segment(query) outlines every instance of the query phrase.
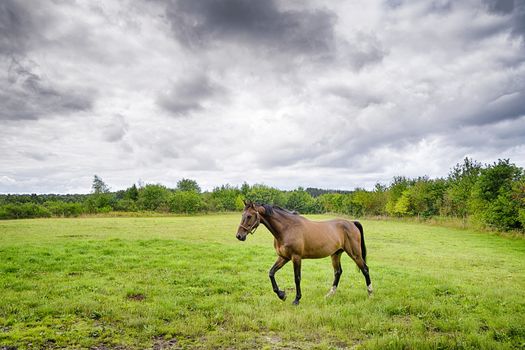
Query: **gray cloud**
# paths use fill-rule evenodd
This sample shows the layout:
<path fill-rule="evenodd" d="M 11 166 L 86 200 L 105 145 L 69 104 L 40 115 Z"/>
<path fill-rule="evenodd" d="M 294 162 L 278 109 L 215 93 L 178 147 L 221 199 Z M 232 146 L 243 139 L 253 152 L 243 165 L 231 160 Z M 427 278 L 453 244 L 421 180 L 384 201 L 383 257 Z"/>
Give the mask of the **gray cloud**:
<path fill-rule="evenodd" d="M 17 59 L 11 59 L 7 73 L 7 79 L 0 81 L 0 105 L 2 105 L 0 112 L 0 120 L 32 120 L 51 115 L 60 115 L 89 110 L 93 107 L 94 93 L 90 90 L 82 89 L 75 91 L 54 84 L 34 71 L 39 67 L 33 62 L 28 62 L 21 64 Z"/>
<path fill-rule="evenodd" d="M 348 101 L 351 105 L 362 108 L 365 108 L 373 104 L 379 104 L 383 102 L 383 98 L 377 94 L 370 91 L 369 92 L 367 87 L 354 87 L 342 84 L 336 84 L 338 85 L 333 85 L 326 88 L 324 90 L 326 94 L 338 97 L 344 101 Z"/>
<path fill-rule="evenodd" d="M 335 42 L 333 27 L 335 20 L 335 15 L 327 10 L 280 10 L 274 1 L 224 0 L 208 0 L 204 1 L 180 0 L 169 2 L 166 13 L 174 33 L 181 42 L 189 47 L 196 48 L 211 45 L 220 45 L 224 41 L 235 41 L 253 47 L 261 45 L 273 51 L 283 51 L 301 54 L 325 56 L 333 51 Z"/>
<path fill-rule="evenodd" d="M 128 130 L 129 126 L 125 119 L 123 115 L 117 114 L 111 118 L 103 128 L 103 139 L 108 142 L 117 142 L 122 140 L 126 134 Z"/>
<path fill-rule="evenodd" d="M 341 41 L 340 46 L 344 47 L 349 59 L 349 61 L 355 69 L 359 70 L 368 65 L 380 63 L 387 54 L 387 52 L 384 48 L 380 40 L 373 34 L 361 32 L 357 32 L 348 42 Z"/>
<path fill-rule="evenodd" d="M 512 13 L 515 7 L 514 0 L 484 0 L 485 3 L 490 11 L 495 13 L 506 14 Z"/>
<path fill-rule="evenodd" d="M 34 50 L 39 50 L 50 45 L 51 41 L 45 35 L 46 31 L 53 27 L 57 16 L 52 10 L 52 6 L 44 3 L 29 3 L 8 0 L 0 2 L 0 103 L 3 107 L 0 111 L 0 120 L 20 121 L 25 120 L 34 120 L 49 116 L 66 115 L 76 112 L 91 110 L 93 106 L 95 94 L 94 89 L 81 87 L 54 81 L 46 76 L 40 65 L 32 58 Z"/>
<path fill-rule="evenodd" d="M 7 0 L 0 2 L 0 54 L 9 55 L 25 52 L 29 46 L 34 42 L 39 33 L 38 29 L 39 25 L 35 22 L 35 17 L 31 11 L 24 6 L 24 4 L 15 0 Z"/>
<path fill-rule="evenodd" d="M 207 190 L 221 183 L 263 182 L 284 188 L 314 186 L 349 189 L 387 181 L 393 176 L 446 175 L 449 167 L 468 155 L 482 162 L 509 157 L 521 166 L 525 165 L 524 141 L 525 53 L 522 2 L 436 0 L 427 2 L 392 1 L 338 2 L 307 1 L 173 0 L 104 2 L 103 7 L 87 0 L 34 2 L 6 0 L 0 3 L 0 129 L 0 192 L 89 192 L 92 173 L 100 174 L 113 189 L 125 188 L 140 178 L 147 182 L 174 185 L 182 177 L 194 178 Z M 70 118 L 81 111 L 82 118 Z"/>
<path fill-rule="evenodd" d="M 162 108 L 176 116 L 183 116 L 195 111 L 203 110 L 204 106 L 204 103 L 214 97 L 224 93 L 224 89 L 210 80 L 205 74 L 202 73 L 191 76 L 182 78 L 174 83 L 169 90 L 159 95 L 157 102 Z"/>
<path fill-rule="evenodd" d="M 510 28 L 512 34 L 516 36 L 521 36 L 525 44 L 525 3 L 521 0 L 484 0 L 484 4 L 485 3 L 489 12 L 498 15 L 504 16 L 510 18 L 507 22 L 506 28 Z"/>
<path fill-rule="evenodd" d="M 516 119 L 525 116 L 525 91 L 515 91 L 517 92 L 505 93 L 492 100 L 487 102 L 483 107 L 477 110 L 474 114 L 470 116 L 470 124 L 479 125 L 490 124 L 495 123 L 509 119 Z"/>
<path fill-rule="evenodd" d="M 19 153 L 22 156 L 27 157 L 33 160 L 40 161 L 45 161 L 53 157 L 56 157 L 56 154 L 51 152 L 31 151 L 23 151 Z"/>

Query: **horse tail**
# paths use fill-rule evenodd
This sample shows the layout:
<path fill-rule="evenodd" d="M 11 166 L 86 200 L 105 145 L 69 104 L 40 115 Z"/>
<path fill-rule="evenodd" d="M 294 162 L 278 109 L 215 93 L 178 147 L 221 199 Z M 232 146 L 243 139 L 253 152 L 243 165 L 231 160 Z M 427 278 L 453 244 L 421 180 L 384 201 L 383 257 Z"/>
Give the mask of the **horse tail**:
<path fill-rule="evenodd" d="M 367 253 L 366 248 L 364 237 L 364 234 L 363 227 L 359 221 L 353 221 L 353 222 L 358 229 L 359 229 L 361 237 L 361 251 L 362 257 L 366 264 L 366 257 Z"/>

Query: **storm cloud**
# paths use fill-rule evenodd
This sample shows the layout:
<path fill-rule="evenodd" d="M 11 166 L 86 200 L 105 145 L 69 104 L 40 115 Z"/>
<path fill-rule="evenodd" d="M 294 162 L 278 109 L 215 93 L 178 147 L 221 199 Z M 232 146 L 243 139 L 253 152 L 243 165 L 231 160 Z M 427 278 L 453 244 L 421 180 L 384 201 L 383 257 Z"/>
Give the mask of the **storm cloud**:
<path fill-rule="evenodd" d="M 204 104 L 212 98 L 218 95 L 222 95 L 224 91 L 220 86 L 210 81 L 209 77 L 203 74 L 198 74 L 197 76 L 185 77 L 173 83 L 168 90 L 160 94 L 157 101 L 160 106 L 169 112 L 176 116 L 183 116 L 193 111 L 198 111 L 204 109 Z"/>
<path fill-rule="evenodd" d="M 182 0 L 168 2 L 166 13 L 175 36 L 185 45 L 192 48 L 199 48 L 212 45 L 217 46 L 229 41 L 256 46 L 261 45 L 273 51 L 285 51 L 316 55 L 323 52 L 330 53 L 335 45 L 334 40 L 333 25 L 336 17 L 334 13 L 324 9 L 306 10 L 283 10 L 278 8 L 277 4 L 273 1 L 223 0 L 207 0 L 203 1 Z"/>
<path fill-rule="evenodd" d="M 3 108 L 0 112 L 0 120 L 32 120 L 52 115 L 67 115 L 73 112 L 91 110 L 93 103 L 94 92 L 90 90 L 73 91 L 57 85 L 44 78 L 35 72 L 33 67 L 38 68 L 34 62 L 24 65 L 12 58 L 7 70 L 7 77 L 4 77 L 0 92 L 0 104 Z"/>
<path fill-rule="evenodd" d="M 0 104 L 2 108 L 0 112 L 0 120 L 34 120 L 44 117 L 56 115 L 67 115 L 74 112 L 90 110 L 93 106 L 95 94 L 94 89 L 65 84 L 59 81 L 54 81 L 46 76 L 37 61 L 31 58 L 35 53 L 53 43 L 45 34 L 58 24 L 54 13 L 40 3 L 31 4 L 9 0 L 0 3 Z"/>
<path fill-rule="evenodd" d="M 303 186 L 348 189 L 373 186 L 376 182 L 388 183 L 394 175 L 444 177 L 452 166 L 467 156 L 486 163 L 503 157 L 525 167 L 525 4 L 519 0 L 447 1 L 363 1 L 357 2 L 210 0 L 149 0 L 94 3 L 85 0 L 73 2 L 52 1 L 32 3 L 8 0 L 0 2 L 0 192 L 88 192 L 93 174 L 101 176 L 113 189 L 125 188 L 138 180 L 174 186 L 181 177 L 196 179 L 204 190 L 221 184 L 262 183 L 287 189 Z"/>

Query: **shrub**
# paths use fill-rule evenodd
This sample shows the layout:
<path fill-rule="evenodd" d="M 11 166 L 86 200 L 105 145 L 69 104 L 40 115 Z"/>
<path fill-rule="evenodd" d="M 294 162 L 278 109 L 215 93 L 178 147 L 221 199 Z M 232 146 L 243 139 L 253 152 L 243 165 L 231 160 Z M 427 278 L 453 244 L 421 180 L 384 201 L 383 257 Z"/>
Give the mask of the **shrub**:
<path fill-rule="evenodd" d="M 185 213 L 189 214 L 194 213 L 201 211 L 205 208 L 204 202 L 199 194 L 193 191 L 176 191 L 171 197 L 169 203 L 169 207 L 172 212 L 179 213 Z"/>

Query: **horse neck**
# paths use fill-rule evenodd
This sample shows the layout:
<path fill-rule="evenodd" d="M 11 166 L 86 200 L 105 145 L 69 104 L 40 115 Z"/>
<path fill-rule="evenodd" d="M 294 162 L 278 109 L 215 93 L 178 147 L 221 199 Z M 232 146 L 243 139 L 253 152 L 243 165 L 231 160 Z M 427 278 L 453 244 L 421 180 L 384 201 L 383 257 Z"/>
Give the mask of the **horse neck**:
<path fill-rule="evenodd" d="M 286 216 L 278 211 L 274 211 L 272 215 L 262 214 L 261 216 L 263 220 L 261 221 L 277 240 L 282 240 L 283 236 L 286 232 L 285 227 L 288 226 L 290 219 Z"/>

